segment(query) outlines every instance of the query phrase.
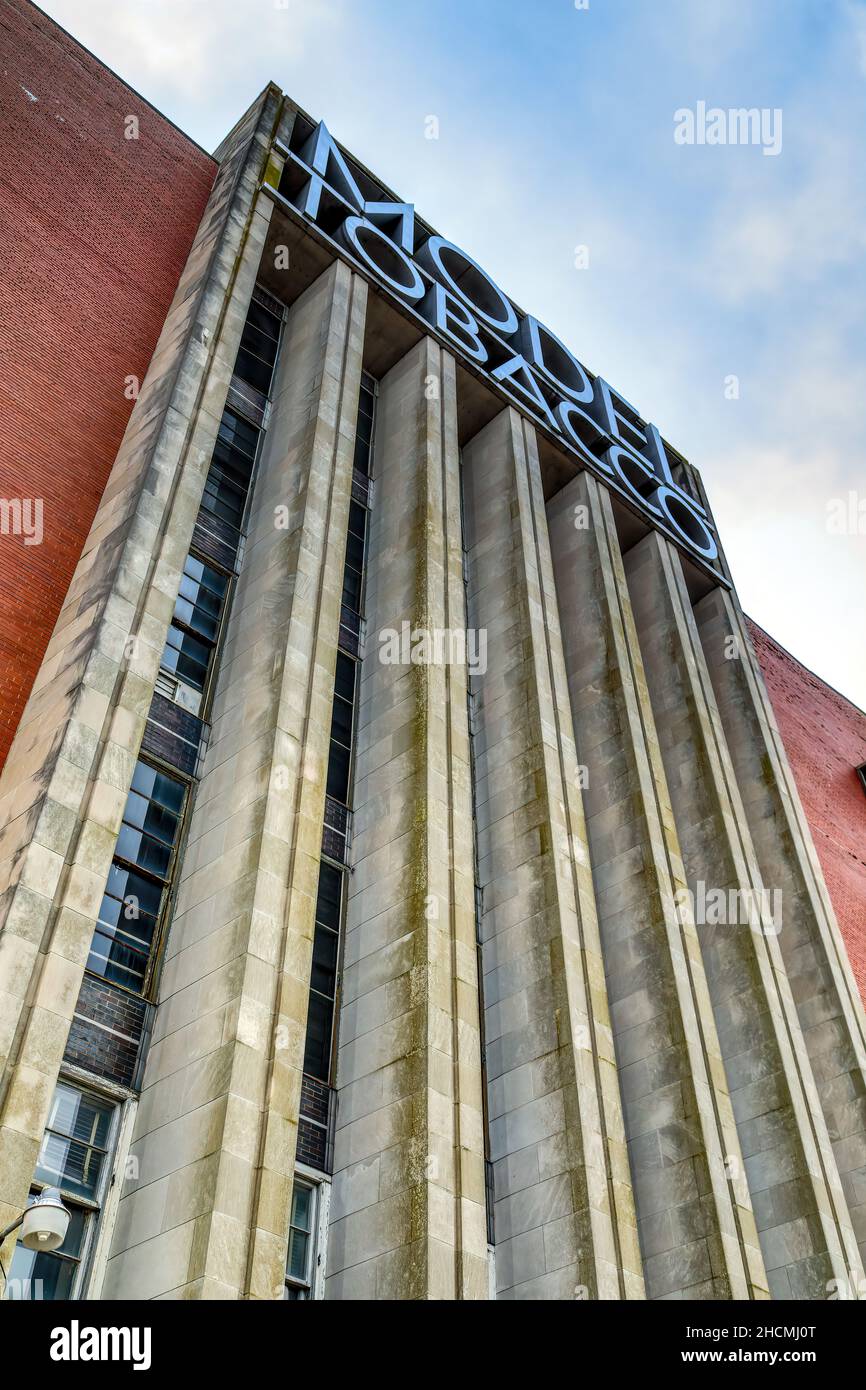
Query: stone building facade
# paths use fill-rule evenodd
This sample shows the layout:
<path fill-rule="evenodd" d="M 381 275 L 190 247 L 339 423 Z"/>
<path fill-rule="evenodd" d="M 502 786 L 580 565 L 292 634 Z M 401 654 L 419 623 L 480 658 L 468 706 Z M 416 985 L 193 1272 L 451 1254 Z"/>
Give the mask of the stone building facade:
<path fill-rule="evenodd" d="M 269 85 L 217 151 L 217 177 L 0 781 L 0 1225 L 46 1184 L 60 1185 L 74 1220 L 58 1255 L 3 1248 L 9 1297 L 124 1299 L 819 1299 L 862 1292 L 866 1212 L 866 1042 L 863 1009 L 792 772 L 698 474 L 613 392 L 510 301 L 466 255 L 441 239 L 279 90 Z"/>

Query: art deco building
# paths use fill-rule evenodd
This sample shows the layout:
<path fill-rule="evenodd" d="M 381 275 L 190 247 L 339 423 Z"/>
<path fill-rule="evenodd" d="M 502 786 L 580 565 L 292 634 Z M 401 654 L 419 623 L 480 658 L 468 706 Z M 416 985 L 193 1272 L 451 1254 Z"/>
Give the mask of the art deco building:
<path fill-rule="evenodd" d="M 817 1299 L 858 1296 L 866 1237 L 866 1045 L 863 1010 L 806 816 L 698 473 L 638 413 L 273 85 L 263 92 L 210 160 L 34 9 L 14 0 L 0 14 L 16 44 L 22 141 L 41 120 L 57 142 L 80 129 L 125 193 L 138 177 L 163 192 L 101 241 L 105 256 L 175 257 L 176 289 L 93 265 L 139 324 L 160 318 L 155 348 L 141 328 L 143 375 L 117 448 L 94 392 L 93 506 L 82 523 L 74 473 L 44 517 L 44 551 L 4 535 L 5 564 L 38 569 L 62 532 L 73 561 L 50 638 L 37 652 L 0 784 L 0 1227 L 46 1184 L 60 1186 L 74 1219 L 57 1255 L 3 1246 L 9 1297 L 124 1299 Z M 54 112 L 38 81 L 47 61 L 78 66 L 80 90 Z M 72 341 L 70 371 L 122 383 L 132 367 L 90 355 Z M 15 458 L 49 432 L 28 405 Z M 96 222 L 117 200 L 89 182 Z M 122 122 L 139 111 L 133 167 Z"/>

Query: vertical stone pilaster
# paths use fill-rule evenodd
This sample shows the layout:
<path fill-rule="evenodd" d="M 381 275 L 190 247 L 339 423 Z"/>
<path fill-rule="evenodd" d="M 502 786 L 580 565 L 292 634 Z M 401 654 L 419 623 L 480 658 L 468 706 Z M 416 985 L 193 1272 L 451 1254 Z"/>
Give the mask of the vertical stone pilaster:
<path fill-rule="evenodd" d="M 355 766 L 353 864 L 348 903 L 338 1068 L 338 1102 L 326 1298 L 471 1299 L 487 1297 L 487 1261 L 466 668 L 447 658 L 449 637 L 465 632 L 454 359 L 425 338 L 382 380 L 378 400 L 374 470 L 375 486 L 367 568 L 367 649 L 362 671 Z M 409 659 L 392 644 L 404 635 L 443 636 L 446 646 Z"/>
<path fill-rule="evenodd" d="M 763 880 L 778 889 L 781 920 L 779 943 L 861 1256 L 866 1256 L 866 1019 L 782 740 L 736 596 L 717 588 L 696 605 L 695 616 Z"/>
<path fill-rule="evenodd" d="M 138 1177 L 125 1184 L 104 1289 L 110 1298 L 280 1298 L 284 1278 L 307 1011 L 331 713 L 365 317 L 366 285 L 341 262 L 335 262 L 293 306 L 286 324 L 271 415 L 254 489 L 248 536 L 217 683 L 211 739 L 194 805 L 160 988 L 160 1002 L 131 1151 L 138 1162 Z"/>
<path fill-rule="evenodd" d="M 488 668 L 473 684 L 476 700 L 476 808 L 479 843 L 491 1154 L 494 1161 L 497 1285 L 500 1298 L 642 1298 L 644 1288 L 594 898 L 535 435 L 515 411 L 507 408 L 463 449 L 470 579 L 470 623 L 487 633 Z"/>
<path fill-rule="evenodd" d="M 685 874 L 646 683 L 609 493 L 586 473 L 569 483 L 547 506 L 578 758 L 585 770 L 584 806 L 648 1298 L 715 1299 L 769 1296 L 695 925 L 682 906 Z"/>
<path fill-rule="evenodd" d="M 78 993 L 214 443 L 272 209 L 256 192 L 281 97 L 270 87 L 233 132 L 195 240 L 0 780 L 0 1152 L 0 1227 L 19 1213 L 25 1201 Z"/>
<path fill-rule="evenodd" d="M 846 1279 L 849 1268 L 858 1269 L 859 1257 L 773 921 L 762 880 L 677 552 L 668 542 L 653 532 L 626 554 L 625 565 L 689 889 L 707 907 L 698 917 L 698 932 L 771 1294 L 775 1298 L 826 1297 L 831 1279 Z"/>

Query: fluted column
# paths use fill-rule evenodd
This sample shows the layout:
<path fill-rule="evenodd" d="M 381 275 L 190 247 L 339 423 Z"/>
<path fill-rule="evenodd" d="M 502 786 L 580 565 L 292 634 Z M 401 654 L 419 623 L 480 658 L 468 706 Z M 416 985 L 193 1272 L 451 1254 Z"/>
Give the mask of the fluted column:
<path fill-rule="evenodd" d="M 866 1256 L 866 1018 L 772 708 L 736 597 L 719 587 L 700 601 L 694 609 L 697 625 L 763 880 L 778 887 L 779 943 L 861 1256 Z"/>
<path fill-rule="evenodd" d="M 779 944 L 772 894 L 778 885 L 762 880 L 697 629 L 679 556 L 671 544 L 653 532 L 626 554 L 626 570 L 688 883 L 699 911 L 698 932 L 771 1294 L 777 1298 L 826 1298 L 832 1279 L 844 1279 L 860 1260 Z"/>
<path fill-rule="evenodd" d="M 580 789 L 535 434 L 514 410 L 506 409 L 463 449 L 471 625 L 487 632 L 487 671 L 472 682 L 476 703 L 476 808 L 479 844 L 491 1155 L 494 1161 L 497 1288 L 500 1297 L 556 1299 L 641 1298 L 643 1290 L 635 1217 Z"/>
<path fill-rule="evenodd" d="M 287 318 L 270 420 L 254 489 L 248 535 L 217 682 L 211 738 L 191 818 L 167 949 L 156 1026 L 147 1064 L 131 1152 L 138 1172 L 124 1185 L 104 1287 L 107 1298 L 280 1298 L 284 1281 L 307 1012 L 342 582 L 365 321 L 366 285 L 341 262 L 335 262 L 296 302 Z"/>
<path fill-rule="evenodd" d="M 412 660 L 394 641 L 465 634 L 454 362 L 434 341 L 425 338 L 381 381 L 378 402 L 366 598 L 367 640 L 361 680 L 354 790 L 353 872 L 349 888 L 337 1075 L 338 1105 L 325 1297 L 340 1299 L 485 1299 L 488 1289 L 469 749 L 465 663 L 417 646 Z"/>
<path fill-rule="evenodd" d="M 769 1296 L 694 920 L 684 903 L 685 873 L 648 692 L 609 494 L 595 479 L 583 473 L 558 493 L 547 506 L 578 757 L 585 770 L 587 828 L 648 1298 L 726 1299 Z"/>
<path fill-rule="evenodd" d="M 281 96 L 269 86 L 223 146 L 217 178 L 0 780 L 0 1227 L 19 1214 L 26 1199 L 79 991 L 187 553 L 271 216 L 272 204 L 256 194 Z M 6 1264 L 14 1236 L 2 1253 Z"/>

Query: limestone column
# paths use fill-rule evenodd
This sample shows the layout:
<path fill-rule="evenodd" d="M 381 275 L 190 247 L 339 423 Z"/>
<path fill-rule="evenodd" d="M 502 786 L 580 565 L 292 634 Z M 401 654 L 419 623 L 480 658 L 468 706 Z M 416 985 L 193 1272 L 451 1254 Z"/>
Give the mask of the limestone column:
<path fill-rule="evenodd" d="M 487 670 L 472 681 L 475 698 L 476 807 L 483 909 L 481 922 L 491 1154 L 494 1161 L 497 1296 L 536 1299 L 642 1298 L 644 1288 L 593 890 L 535 434 L 514 410 L 506 409 L 466 446 L 463 452 L 471 625 L 487 633 Z"/>
<path fill-rule="evenodd" d="M 696 905 L 698 933 L 771 1294 L 774 1298 L 827 1298 L 831 1283 L 859 1266 L 859 1257 L 779 943 L 772 898 L 775 882 L 762 879 L 695 622 L 680 558 L 671 544 L 653 532 L 626 554 L 625 566 L 688 884 Z"/>
<path fill-rule="evenodd" d="M 281 95 L 270 86 L 224 144 L 216 181 L 0 781 L 0 1160 L 0 1227 L 20 1213 L 26 1198 L 67 1037 L 162 654 L 272 210 L 256 193 Z M 2 1254 L 7 1267 L 13 1237 Z"/>
<path fill-rule="evenodd" d="M 776 720 L 736 597 L 718 587 L 696 605 L 695 616 L 763 880 L 778 887 L 781 924 L 779 943 L 861 1256 L 866 1256 L 866 1019 Z"/>
<path fill-rule="evenodd" d="M 694 920 L 682 905 L 685 873 L 643 668 L 609 494 L 593 477 L 583 473 L 557 493 L 547 509 L 578 758 L 585 772 L 584 808 L 648 1298 L 703 1299 L 769 1297 Z"/>
<path fill-rule="evenodd" d="M 211 738 L 195 800 L 160 987 L 160 1004 L 131 1149 L 139 1173 L 123 1190 L 104 1287 L 106 1298 L 280 1298 L 284 1279 L 299 1106 L 341 593 L 365 319 L 366 285 L 341 262 L 336 262 L 296 301 L 286 323 L 271 414 L 254 489 L 248 536 L 218 677 Z"/>
<path fill-rule="evenodd" d="M 367 636 L 360 691 L 354 794 L 354 830 L 339 1034 L 337 1127 L 327 1265 L 326 1298 L 485 1299 L 488 1285 L 466 670 L 458 647 L 465 633 L 454 361 L 432 340 L 424 339 L 381 381 L 378 401 L 366 599 Z M 422 641 L 442 635 L 440 651 L 415 647 L 415 661 L 393 647 L 403 633 Z"/>

